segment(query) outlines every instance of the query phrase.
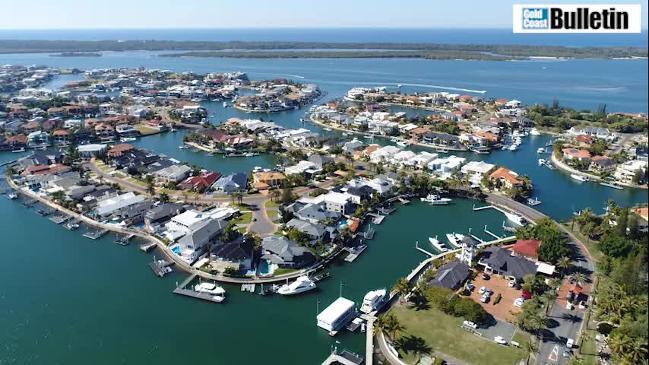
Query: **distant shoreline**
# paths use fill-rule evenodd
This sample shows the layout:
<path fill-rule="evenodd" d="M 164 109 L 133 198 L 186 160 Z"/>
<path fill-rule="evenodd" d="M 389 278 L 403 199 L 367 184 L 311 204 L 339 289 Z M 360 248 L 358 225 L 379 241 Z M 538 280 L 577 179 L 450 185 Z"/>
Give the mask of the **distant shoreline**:
<path fill-rule="evenodd" d="M 0 54 L 17 53 L 57 53 L 61 56 L 79 57 L 95 56 L 105 51 L 144 51 L 172 52 L 176 53 L 162 53 L 162 57 L 216 57 L 239 58 L 409 58 L 457 60 L 491 60 L 496 61 L 542 59 L 621 59 L 646 58 L 648 54 L 647 47 L 580 47 L 479 44 L 402 43 L 386 42 L 357 42 L 343 43 L 321 42 L 274 42 L 162 41 L 155 40 L 143 41 L 64 41 L 42 40 L 0 40 Z"/>

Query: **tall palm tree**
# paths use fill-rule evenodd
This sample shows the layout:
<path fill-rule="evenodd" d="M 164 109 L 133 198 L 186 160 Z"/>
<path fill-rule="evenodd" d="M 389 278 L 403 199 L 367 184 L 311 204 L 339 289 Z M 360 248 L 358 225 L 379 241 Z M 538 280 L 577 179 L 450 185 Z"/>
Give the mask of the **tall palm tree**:
<path fill-rule="evenodd" d="M 580 285 L 584 285 L 586 281 L 587 278 L 585 274 L 581 272 L 578 272 L 574 274 L 573 273 L 572 278 Z"/>
<path fill-rule="evenodd" d="M 407 279 L 403 278 L 402 278 L 397 281 L 397 282 L 394 287 L 393 290 L 395 290 L 400 297 L 400 301 L 402 301 L 405 295 L 406 295 L 410 292 L 411 286 L 410 288 L 410 284 Z"/>
<path fill-rule="evenodd" d="M 526 358 L 526 363 L 529 363 L 530 357 L 535 355 L 538 351 L 538 347 L 536 342 L 530 339 L 530 340 L 525 342 L 523 345 L 523 350 L 525 351 L 527 359 Z"/>
<path fill-rule="evenodd" d="M 399 322 L 397 318 L 394 315 L 390 314 L 386 316 L 383 330 L 387 333 L 390 338 L 390 339 L 394 341 L 399 332 L 401 332 L 404 328 Z"/>

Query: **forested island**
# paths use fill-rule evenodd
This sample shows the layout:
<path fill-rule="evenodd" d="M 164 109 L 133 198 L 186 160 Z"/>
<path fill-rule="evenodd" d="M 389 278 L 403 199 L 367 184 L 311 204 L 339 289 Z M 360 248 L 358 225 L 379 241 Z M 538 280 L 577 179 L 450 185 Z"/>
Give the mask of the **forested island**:
<path fill-rule="evenodd" d="M 553 46 L 501 45 L 413 43 L 344 43 L 322 42 L 248 42 L 232 41 L 225 42 L 205 41 L 177 41 L 143 40 L 119 41 L 108 40 L 102 41 L 9 40 L 0 40 L 0 53 L 54 53 L 67 54 L 109 51 L 133 51 L 137 50 L 158 51 L 179 51 L 173 53 L 163 54 L 163 56 L 178 57 L 184 56 L 203 57 L 266 58 L 413 58 L 438 59 L 506 60 L 540 57 L 567 58 L 597 58 L 601 59 L 624 58 L 647 58 L 647 47 L 575 47 Z"/>

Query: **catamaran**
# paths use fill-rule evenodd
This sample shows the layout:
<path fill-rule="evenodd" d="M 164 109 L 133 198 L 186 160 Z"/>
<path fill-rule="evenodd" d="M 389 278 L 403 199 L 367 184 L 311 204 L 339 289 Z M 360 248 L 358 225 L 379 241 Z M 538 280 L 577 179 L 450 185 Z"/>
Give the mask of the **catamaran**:
<path fill-rule="evenodd" d="M 386 289 L 377 289 L 379 290 L 374 290 L 367 293 L 364 297 L 363 302 L 361 306 L 360 311 L 368 314 L 381 308 L 385 304 L 388 297 Z"/>
<path fill-rule="evenodd" d="M 277 292 L 282 295 L 293 295 L 301 293 L 315 289 L 316 285 L 308 276 L 304 275 L 299 277 L 293 282 L 289 284 L 282 285 Z"/>

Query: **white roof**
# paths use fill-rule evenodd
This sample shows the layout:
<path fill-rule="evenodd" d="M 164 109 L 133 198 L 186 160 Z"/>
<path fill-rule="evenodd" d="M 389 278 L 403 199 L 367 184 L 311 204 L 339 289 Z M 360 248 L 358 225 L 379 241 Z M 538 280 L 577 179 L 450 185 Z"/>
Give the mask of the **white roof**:
<path fill-rule="evenodd" d="M 483 174 L 487 173 L 490 170 L 495 166 L 494 164 L 490 164 L 482 161 L 470 161 L 460 169 L 463 173 L 472 172 Z"/>
<path fill-rule="evenodd" d="M 354 302 L 348 299 L 341 297 L 338 298 L 324 310 L 316 316 L 318 321 L 322 321 L 328 323 L 332 323 L 345 314 L 354 307 Z"/>
<path fill-rule="evenodd" d="M 537 265 L 537 272 L 540 273 L 548 275 L 553 275 L 555 271 L 555 266 L 542 262 L 538 262 Z"/>
<path fill-rule="evenodd" d="M 352 198 L 350 194 L 345 193 L 341 193 L 333 191 L 331 191 L 326 194 L 323 195 L 323 199 L 327 201 L 333 202 L 341 204 L 346 204 Z"/>
<path fill-rule="evenodd" d="M 100 151 L 106 148 L 108 146 L 105 144 L 86 144 L 84 145 L 79 145 L 78 147 L 78 151 L 82 153 L 85 152 L 95 152 Z"/>

